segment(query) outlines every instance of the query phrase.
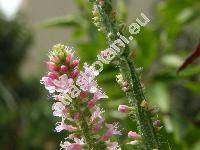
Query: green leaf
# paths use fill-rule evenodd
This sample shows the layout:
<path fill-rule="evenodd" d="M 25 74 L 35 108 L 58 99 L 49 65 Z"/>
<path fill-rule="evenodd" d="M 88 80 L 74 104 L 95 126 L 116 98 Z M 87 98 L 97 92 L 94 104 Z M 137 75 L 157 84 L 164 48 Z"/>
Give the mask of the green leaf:
<path fill-rule="evenodd" d="M 167 65 L 167 66 L 175 68 L 179 67 L 182 63 L 182 59 L 177 55 L 173 54 L 168 54 L 170 55 L 164 55 L 161 60 L 163 64 Z"/>
<path fill-rule="evenodd" d="M 200 95 L 200 91 L 199 93 L 200 89 L 200 84 L 195 82 L 186 82 L 188 83 L 184 83 L 183 86 L 188 89 L 197 94 Z"/>
<path fill-rule="evenodd" d="M 150 65 L 153 61 L 155 58 L 157 54 L 158 40 L 154 32 L 150 30 L 146 29 L 145 29 L 141 30 L 141 31 L 139 35 L 138 34 L 136 38 L 138 45 L 139 49 L 136 52 L 136 62 L 141 66 L 146 67 Z"/>
<path fill-rule="evenodd" d="M 84 18 L 79 15 L 66 15 L 68 16 L 64 16 L 53 18 L 43 22 L 42 24 L 41 22 L 41 26 L 46 27 L 82 27 L 86 26 L 87 23 L 86 22 Z"/>

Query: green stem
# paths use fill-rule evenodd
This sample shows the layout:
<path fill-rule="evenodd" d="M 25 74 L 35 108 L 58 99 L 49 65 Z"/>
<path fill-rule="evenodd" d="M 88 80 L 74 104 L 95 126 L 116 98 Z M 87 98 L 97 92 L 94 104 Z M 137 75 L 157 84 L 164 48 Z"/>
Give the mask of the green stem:
<path fill-rule="evenodd" d="M 117 57 L 118 59 L 118 63 L 120 71 L 125 81 L 129 82 L 129 89 L 126 93 L 127 96 L 129 100 L 129 103 L 134 107 L 135 111 L 135 115 L 137 120 L 139 132 L 141 133 L 144 144 L 145 149 L 149 150 L 156 149 L 160 149 L 160 144 L 158 136 L 153 126 L 153 125 L 150 114 L 143 108 L 140 105 L 143 100 L 146 100 L 142 87 L 135 69 L 135 67 L 133 63 L 129 58 L 130 50 L 128 46 L 124 47 L 124 51 L 121 55 Z M 105 29 L 105 34 L 107 35 L 111 33 L 113 35 L 112 37 L 108 37 L 109 44 L 110 44 L 115 40 L 117 39 L 117 32 L 119 32 L 119 30 L 115 19 L 113 19 L 112 12 L 111 0 L 104 0 L 104 6 L 99 6 L 97 1 L 93 0 L 90 1 L 95 5 L 96 5 L 100 16 L 99 16 L 102 22 Z"/>
<path fill-rule="evenodd" d="M 84 139 L 85 141 L 87 146 L 85 147 L 89 150 L 92 149 L 94 145 L 93 141 L 92 140 L 92 134 L 90 133 L 90 129 L 85 117 L 86 115 L 83 114 L 85 113 L 81 110 L 80 106 L 80 102 L 77 102 L 80 100 L 75 99 L 73 104 L 76 111 L 78 111 L 80 116 L 80 121 L 78 122 L 77 123 L 79 127 L 81 130 L 83 137 L 84 135 Z"/>
<path fill-rule="evenodd" d="M 98 140 L 99 139 L 94 138 L 92 133 L 91 130 L 90 126 L 88 124 L 89 120 L 88 115 L 89 110 L 86 107 L 84 110 L 81 108 L 81 104 L 80 100 L 75 99 L 73 103 L 74 108 L 78 113 L 79 111 L 80 116 L 80 120 L 77 123 L 77 124 L 81 130 L 81 132 L 84 138 L 86 144 L 85 149 L 90 150 L 94 150 L 92 149 L 98 150 L 102 150 L 106 149 L 105 143 Z"/>

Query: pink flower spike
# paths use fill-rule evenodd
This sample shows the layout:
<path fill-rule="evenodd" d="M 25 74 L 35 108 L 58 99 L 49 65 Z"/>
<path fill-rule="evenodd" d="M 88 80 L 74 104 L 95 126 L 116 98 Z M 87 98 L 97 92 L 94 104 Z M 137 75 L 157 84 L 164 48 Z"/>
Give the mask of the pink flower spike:
<path fill-rule="evenodd" d="M 141 136 L 135 132 L 131 131 L 129 131 L 128 136 L 128 137 L 134 139 L 132 140 L 137 140 L 141 139 Z"/>
<path fill-rule="evenodd" d="M 125 113 L 129 113 L 131 110 L 132 109 L 128 106 L 124 105 L 119 105 L 118 110 L 120 112 Z"/>
<path fill-rule="evenodd" d="M 48 75 L 49 78 L 54 79 L 58 79 L 58 75 L 57 74 L 53 72 L 49 72 Z"/>
<path fill-rule="evenodd" d="M 70 64 L 72 57 L 71 53 L 70 55 L 69 53 L 66 57 L 66 64 Z"/>
<path fill-rule="evenodd" d="M 72 68 L 76 68 L 74 67 L 78 66 L 79 62 L 80 61 L 76 59 L 76 61 L 75 59 L 71 65 Z"/>
<path fill-rule="evenodd" d="M 60 67 L 60 71 L 64 74 L 66 73 L 68 69 L 67 68 L 65 65 L 63 65 Z"/>
<path fill-rule="evenodd" d="M 74 79 L 78 76 L 79 72 L 76 68 L 70 75 L 71 78 Z"/>
<path fill-rule="evenodd" d="M 47 64 L 49 71 L 55 72 L 53 71 L 58 71 L 59 70 L 57 66 L 56 67 L 55 63 L 51 62 L 46 62 L 46 63 Z"/>

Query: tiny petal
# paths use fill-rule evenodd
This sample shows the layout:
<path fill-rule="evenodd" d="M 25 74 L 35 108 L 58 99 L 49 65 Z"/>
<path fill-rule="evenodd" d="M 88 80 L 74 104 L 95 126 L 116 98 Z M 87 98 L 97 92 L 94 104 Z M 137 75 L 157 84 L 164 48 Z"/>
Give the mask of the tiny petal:
<path fill-rule="evenodd" d="M 58 75 L 57 74 L 53 72 L 49 72 L 48 75 L 49 78 L 53 79 L 57 79 L 58 77 Z"/>
<path fill-rule="evenodd" d="M 134 139 L 132 140 L 137 140 L 141 139 L 141 136 L 135 132 L 131 131 L 129 131 L 128 136 L 128 137 Z"/>
<path fill-rule="evenodd" d="M 106 133 L 101 137 L 101 141 L 107 141 L 111 136 L 116 135 L 121 135 L 121 133 L 122 132 L 118 131 L 117 127 L 118 128 L 116 123 L 116 125 L 110 124 L 106 124 L 106 126 L 108 129 Z"/>
<path fill-rule="evenodd" d="M 107 146 L 108 150 L 118 150 L 119 146 L 117 142 L 114 142 L 106 141 Z"/>
<path fill-rule="evenodd" d="M 54 71 L 58 71 L 58 67 L 54 64 L 56 63 L 50 62 L 46 62 L 46 63 L 50 72 L 51 70 L 53 72 Z"/>
<path fill-rule="evenodd" d="M 74 142 L 76 143 L 72 143 L 65 141 L 67 142 L 62 143 L 62 141 L 60 145 L 62 149 L 69 150 L 83 150 L 85 143 L 84 144 L 83 139 L 74 138 Z"/>
<path fill-rule="evenodd" d="M 53 104 L 52 109 L 53 111 L 54 109 L 53 114 L 55 116 L 62 117 L 63 116 L 64 117 L 65 116 L 67 111 L 66 110 L 65 106 L 60 102 L 57 102 Z"/>
<path fill-rule="evenodd" d="M 71 126 L 73 125 L 66 125 L 63 121 L 59 123 L 56 123 L 59 125 L 54 129 L 58 132 L 62 132 L 60 131 L 65 130 L 71 132 L 78 130 L 76 129 L 78 128 Z"/>
<path fill-rule="evenodd" d="M 59 63 L 60 62 L 60 58 L 56 56 L 54 56 L 50 58 L 50 62 L 51 61 L 55 63 Z"/>

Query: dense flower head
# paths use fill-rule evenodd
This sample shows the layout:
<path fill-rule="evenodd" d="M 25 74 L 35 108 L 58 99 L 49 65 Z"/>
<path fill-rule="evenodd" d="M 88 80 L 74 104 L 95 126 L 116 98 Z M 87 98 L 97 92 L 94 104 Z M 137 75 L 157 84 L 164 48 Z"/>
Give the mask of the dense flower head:
<path fill-rule="evenodd" d="M 61 44 L 56 44 L 49 53 L 49 61 L 47 62 L 48 72 L 46 76 L 42 77 L 41 82 L 49 92 L 54 100 L 55 100 L 53 106 L 52 105 L 53 116 L 60 117 L 61 122 L 57 122 L 55 130 L 57 132 L 66 132 L 70 133 L 65 142 L 61 142 L 61 148 L 68 150 L 81 150 L 88 146 L 88 138 L 87 140 L 84 134 L 89 135 L 91 139 L 96 141 L 96 144 L 100 143 L 107 147 L 107 149 L 114 150 L 118 150 L 118 142 L 110 142 L 110 137 L 116 135 L 122 134 L 117 130 L 117 125 L 107 124 L 103 116 L 104 111 L 99 107 L 99 101 L 103 99 L 108 97 L 98 85 L 95 79 L 99 74 L 94 67 L 89 65 L 85 63 L 82 72 L 79 68 L 79 59 L 75 55 L 74 51 L 70 48 L 66 46 Z"/>

